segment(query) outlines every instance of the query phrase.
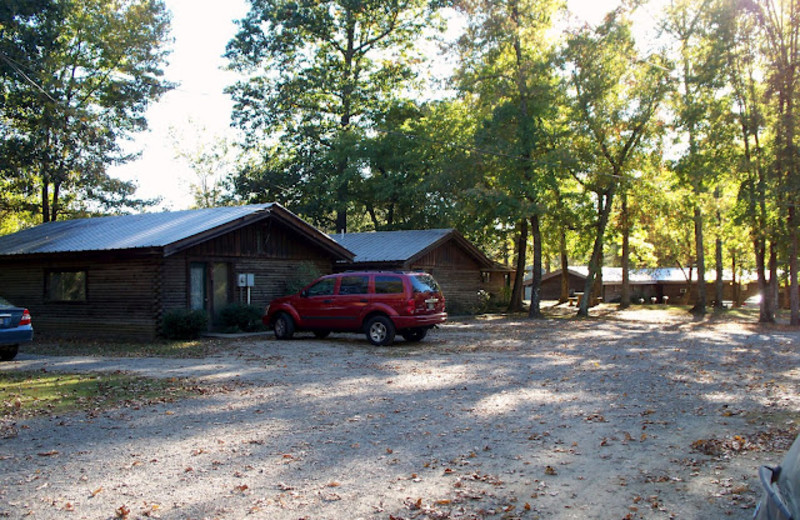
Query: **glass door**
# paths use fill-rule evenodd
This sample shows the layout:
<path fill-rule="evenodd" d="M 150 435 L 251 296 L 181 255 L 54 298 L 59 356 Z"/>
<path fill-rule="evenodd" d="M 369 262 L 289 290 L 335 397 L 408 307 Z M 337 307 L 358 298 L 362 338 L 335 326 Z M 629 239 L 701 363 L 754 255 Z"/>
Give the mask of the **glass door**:
<path fill-rule="evenodd" d="M 206 286 L 206 267 L 205 263 L 194 262 L 190 264 L 189 302 L 191 310 L 205 310 L 207 301 Z"/>

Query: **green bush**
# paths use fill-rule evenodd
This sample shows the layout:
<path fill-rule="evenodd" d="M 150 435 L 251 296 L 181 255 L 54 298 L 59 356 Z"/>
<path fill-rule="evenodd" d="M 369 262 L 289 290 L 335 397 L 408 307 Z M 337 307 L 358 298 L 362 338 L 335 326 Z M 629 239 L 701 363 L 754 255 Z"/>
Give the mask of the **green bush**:
<path fill-rule="evenodd" d="M 316 264 L 308 261 L 304 261 L 299 263 L 293 275 L 287 279 L 285 287 L 285 295 L 291 295 L 296 293 L 313 281 L 322 275 L 321 271 Z"/>
<path fill-rule="evenodd" d="M 205 311 L 199 310 L 178 309 L 170 311 L 164 314 L 162 322 L 162 335 L 168 339 L 193 339 L 198 337 L 200 333 L 206 331 L 208 326 L 208 319 Z"/>
<path fill-rule="evenodd" d="M 263 326 L 261 319 L 263 314 L 263 309 L 256 306 L 237 303 L 233 303 L 222 308 L 219 313 L 219 325 L 222 330 L 237 330 L 245 332 L 252 332 L 262 330 Z"/>

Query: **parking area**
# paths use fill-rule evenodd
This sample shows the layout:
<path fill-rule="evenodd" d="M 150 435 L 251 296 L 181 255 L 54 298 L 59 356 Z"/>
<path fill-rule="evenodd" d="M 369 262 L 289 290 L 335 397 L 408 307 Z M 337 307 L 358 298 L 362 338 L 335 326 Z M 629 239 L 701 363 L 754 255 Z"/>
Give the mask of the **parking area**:
<path fill-rule="evenodd" d="M 322 341 L 305 335 L 288 342 L 268 336 L 231 341 L 221 353 L 205 359 L 42 358 L 21 353 L 15 362 L 0 364 L 0 370 L 121 371 L 159 377 L 189 377 L 210 388 L 207 394 L 173 403 L 123 408 L 101 413 L 33 419 L 15 425 L 16 434 L 0 441 L 0 516 L 46 518 L 155 518 L 385 519 L 436 518 L 751 518 L 758 491 L 757 466 L 779 461 L 797 431 L 800 332 L 727 321 L 694 322 L 690 319 L 650 313 L 645 320 L 632 314 L 611 320 L 471 320 L 451 323 L 433 332 L 421 343 L 374 348 L 360 335 L 334 335 Z"/>

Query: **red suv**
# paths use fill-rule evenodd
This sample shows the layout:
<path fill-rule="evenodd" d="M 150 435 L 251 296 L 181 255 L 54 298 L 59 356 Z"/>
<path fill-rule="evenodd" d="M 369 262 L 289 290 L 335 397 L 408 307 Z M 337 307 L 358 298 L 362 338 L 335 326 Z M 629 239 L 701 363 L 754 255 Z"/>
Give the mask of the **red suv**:
<path fill-rule="evenodd" d="M 445 299 L 438 284 L 430 274 L 416 272 L 348 272 L 324 276 L 313 282 L 297 294 L 275 299 L 268 306 L 262 319 L 263 323 L 274 329 L 276 339 L 289 339 L 297 331 L 312 331 L 318 338 L 324 338 L 333 331 L 354 332 L 365 332 L 367 339 L 375 345 L 391 345 L 397 332 L 410 342 L 423 340 L 430 328 L 446 320 Z"/>

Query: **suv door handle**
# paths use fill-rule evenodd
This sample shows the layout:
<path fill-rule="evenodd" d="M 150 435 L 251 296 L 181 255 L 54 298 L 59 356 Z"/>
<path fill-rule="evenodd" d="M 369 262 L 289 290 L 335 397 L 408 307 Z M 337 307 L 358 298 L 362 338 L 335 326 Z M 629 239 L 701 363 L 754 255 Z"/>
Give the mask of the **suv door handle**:
<path fill-rule="evenodd" d="M 359 301 L 362 303 L 368 303 L 368 299 L 360 299 Z"/>
<path fill-rule="evenodd" d="M 333 299 L 327 299 L 322 301 L 324 302 L 322 303 L 332 303 L 333 301 Z"/>

